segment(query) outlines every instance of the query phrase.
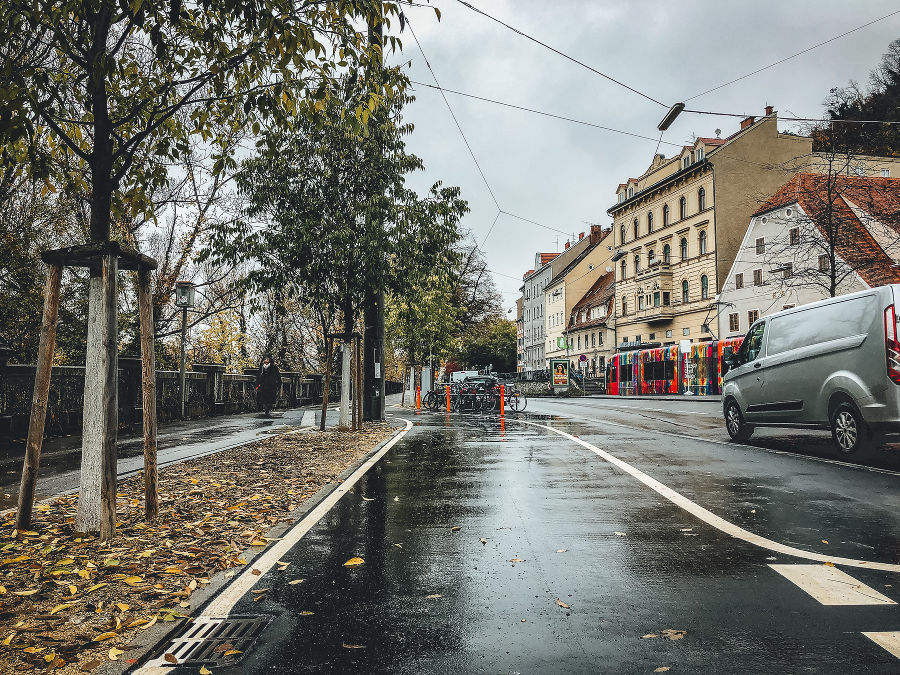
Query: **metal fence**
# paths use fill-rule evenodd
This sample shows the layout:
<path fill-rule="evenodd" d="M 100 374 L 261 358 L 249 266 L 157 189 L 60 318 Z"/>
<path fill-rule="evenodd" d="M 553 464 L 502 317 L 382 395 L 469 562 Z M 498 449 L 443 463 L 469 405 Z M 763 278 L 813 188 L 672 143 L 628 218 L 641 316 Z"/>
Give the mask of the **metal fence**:
<path fill-rule="evenodd" d="M 193 370 L 186 373 L 186 417 L 195 418 L 254 411 L 256 407 L 255 375 L 226 373 L 224 366 L 216 364 L 195 364 Z M 84 366 L 53 367 L 50 387 L 45 432 L 48 437 L 80 433 L 83 410 Z M 21 438 L 27 434 L 30 415 L 35 369 L 33 365 L 0 365 L 0 437 Z M 118 381 L 119 424 L 121 429 L 137 431 L 142 423 L 141 376 L 140 359 L 119 358 Z M 283 371 L 281 387 L 275 407 L 286 408 L 322 401 L 322 376 Z M 180 387 L 178 371 L 157 371 L 156 378 L 158 419 L 163 422 L 180 417 Z M 338 400 L 340 392 L 340 379 L 333 377 L 330 398 Z"/>

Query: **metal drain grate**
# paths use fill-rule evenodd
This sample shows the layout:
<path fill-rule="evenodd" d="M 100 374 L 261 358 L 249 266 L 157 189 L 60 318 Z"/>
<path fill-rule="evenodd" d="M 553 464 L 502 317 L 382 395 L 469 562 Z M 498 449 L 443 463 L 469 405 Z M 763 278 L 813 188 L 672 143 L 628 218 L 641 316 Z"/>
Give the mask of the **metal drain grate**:
<path fill-rule="evenodd" d="M 172 640 L 160 656 L 146 665 L 156 667 L 199 666 L 204 665 L 231 666 L 237 664 L 251 648 L 259 635 L 271 620 L 271 616 L 260 615 L 256 616 L 238 616 L 223 618 L 201 617 L 190 623 L 182 635 Z M 165 660 L 165 654 L 171 654 L 176 660 L 175 664 Z M 234 650 L 242 653 L 225 656 L 225 652 Z M 232 645 L 227 649 L 222 649 L 222 645 Z"/>

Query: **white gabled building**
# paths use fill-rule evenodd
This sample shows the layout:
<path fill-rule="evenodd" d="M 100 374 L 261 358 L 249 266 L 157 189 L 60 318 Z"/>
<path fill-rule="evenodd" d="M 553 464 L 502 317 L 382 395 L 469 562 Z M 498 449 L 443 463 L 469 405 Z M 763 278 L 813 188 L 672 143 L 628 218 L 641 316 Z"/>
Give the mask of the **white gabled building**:
<path fill-rule="evenodd" d="M 842 295 L 889 283 L 900 283 L 900 179 L 798 173 L 753 214 L 737 255 L 724 283 L 718 302 L 718 338 L 743 336 L 755 320 L 778 311 L 831 297 L 831 283 L 835 282 L 835 295 Z M 832 240 L 836 241 L 833 250 L 836 273 L 832 280 Z"/>

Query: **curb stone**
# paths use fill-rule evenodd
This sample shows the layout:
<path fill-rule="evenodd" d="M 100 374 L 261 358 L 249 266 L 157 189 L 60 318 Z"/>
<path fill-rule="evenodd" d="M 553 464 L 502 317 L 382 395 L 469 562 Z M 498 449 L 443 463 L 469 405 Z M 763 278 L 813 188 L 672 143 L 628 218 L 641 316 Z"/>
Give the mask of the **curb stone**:
<path fill-rule="evenodd" d="M 122 675 L 141 667 L 156 652 L 157 648 L 170 639 L 232 581 L 234 575 L 226 577 L 224 573 L 252 567 L 253 562 L 265 552 L 268 547 L 253 547 L 244 550 L 238 555 L 248 561 L 246 565 L 218 572 L 211 578 L 209 583 L 198 589 L 190 596 L 190 607 L 184 609 L 186 618 L 168 623 L 158 623 L 148 630 L 136 636 L 129 642 L 121 647 L 126 652 L 120 656 L 120 661 L 107 661 L 94 672 L 98 675 Z M 394 432 L 339 475 L 337 479 L 325 485 L 296 509 L 285 516 L 291 519 L 276 526 L 265 535 L 270 538 L 280 537 L 310 512 L 322 501 L 336 489 L 358 468 L 401 432 L 405 426 L 398 426 L 395 421 L 388 421 L 389 425 L 395 427 Z M 136 659 L 136 663 L 128 663 L 125 659 Z"/>

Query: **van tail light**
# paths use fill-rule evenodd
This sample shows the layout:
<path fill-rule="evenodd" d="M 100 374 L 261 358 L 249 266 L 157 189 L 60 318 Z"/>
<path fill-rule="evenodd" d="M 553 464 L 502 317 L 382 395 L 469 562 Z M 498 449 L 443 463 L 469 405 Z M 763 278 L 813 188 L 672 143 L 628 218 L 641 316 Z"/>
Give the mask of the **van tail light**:
<path fill-rule="evenodd" d="M 887 373 L 889 378 L 896 384 L 900 384 L 900 343 L 897 339 L 897 334 L 895 308 L 892 304 L 884 311 L 884 321 Z"/>

